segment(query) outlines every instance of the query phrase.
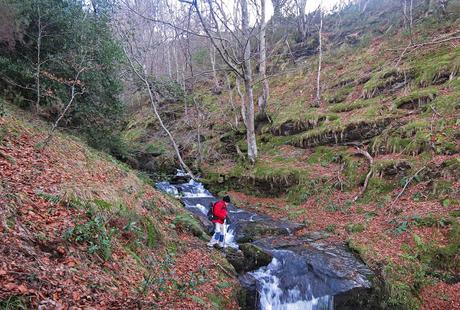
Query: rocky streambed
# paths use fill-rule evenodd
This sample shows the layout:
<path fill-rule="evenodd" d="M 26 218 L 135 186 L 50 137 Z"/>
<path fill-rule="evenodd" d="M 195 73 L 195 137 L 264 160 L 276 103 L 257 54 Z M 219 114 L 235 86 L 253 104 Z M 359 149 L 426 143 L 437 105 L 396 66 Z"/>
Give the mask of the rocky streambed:
<path fill-rule="evenodd" d="M 276 220 L 268 216 L 247 211 L 230 205 L 229 210 L 231 222 L 227 229 L 226 242 L 228 246 L 224 253 L 239 275 L 240 283 L 244 289 L 240 297 L 240 306 L 244 309 L 328 309 L 375 309 L 373 302 L 372 272 L 343 245 L 331 245 L 325 241 L 326 234 L 320 232 L 298 237 L 294 233 L 304 225 L 288 221 Z M 187 182 L 174 184 L 166 182 L 157 183 L 157 188 L 181 199 L 184 205 L 201 223 L 210 234 L 214 225 L 206 217 L 209 206 L 217 200 L 201 183 L 191 180 Z"/>

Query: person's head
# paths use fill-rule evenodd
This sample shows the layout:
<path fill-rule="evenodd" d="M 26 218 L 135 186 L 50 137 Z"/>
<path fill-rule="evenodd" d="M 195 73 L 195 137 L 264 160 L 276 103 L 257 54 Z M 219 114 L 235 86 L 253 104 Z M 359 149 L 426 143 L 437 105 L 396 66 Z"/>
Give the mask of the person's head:
<path fill-rule="evenodd" d="M 227 203 L 230 203 L 231 201 L 229 196 L 227 195 L 223 197 L 223 201 Z"/>

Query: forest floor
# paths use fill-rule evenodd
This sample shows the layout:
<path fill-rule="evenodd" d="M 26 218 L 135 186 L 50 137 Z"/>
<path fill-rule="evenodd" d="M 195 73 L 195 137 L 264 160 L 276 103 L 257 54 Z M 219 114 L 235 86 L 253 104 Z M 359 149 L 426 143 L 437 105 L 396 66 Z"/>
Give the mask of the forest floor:
<path fill-rule="evenodd" d="M 401 47 L 407 38 L 401 31 L 389 37 L 384 35 L 373 38 L 361 46 L 328 51 L 324 56 L 322 76 L 322 100 L 319 108 L 312 105 L 315 94 L 316 57 L 309 57 L 293 64 L 287 64 L 286 72 L 281 72 L 270 79 L 270 105 L 267 110 L 272 121 L 259 125 L 258 142 L 259 159 L 251 166 L 236 154 L 235 143 L 243 153 L 247 148 L 244 135 L 235 130 L 232 137 L 226 124 L 219 124 L 223 128 L 220 136 L 215 135 L 206 141 L 209 150 L 219 150 L 221 154 L 201 167 L 208 183 L 218 191 L 228 191 L 237 204 L 254 211 L 307 224 L 299 234 L 321 230 L 328 233 L 330 242 L 345 243 L 363 259 L 385 282 L 387 308 L 460 309 L 460 118 L 460 47 L 458 38 L 446 44 L 429 44 L 416 49 L 405 55 L 397 67 L 394 62 L 401 56 Z M 415 41 L 423 42 L 458 33 L 458 21 L 448 25 L 439 24 L 421 25 L 414 32 Z M 228 99 L 228 91 L 212 96 L 204 85 L 202 99 L 215 105 Z M 366 191 L 360 196 L 368 171 L 372 171 Z M 226 119 L 222 116 L 211 117 L 212 122 Z M 366 152 L 372 159 L 372 164 L 362 155 Z"/>
<path fill-rule="evenodd" d="M 0 309 L 23 309 L 40 306 L 44 309 L 71 309 L 92 308 L 129 309 L 152 307 L 183 309 L 237 309 L 234 287 L 238 287 L 236 278 L 229 276 L 234 272 L 220 253 L 207 249 L 205 242 L 190 232 L 189 225 L 195 224 L 192 218 L 181 223 L 185 211 L 174 200 L 155 190 L 146 180 L 142 180 L 132 171 L 109 156 L 91 149 L 76 138 L 57 133 L 47 148 L 40 145 L 46 136 L 44 124 L 35 120 L 25 113 L 13 109 L 0 119 L 0 207 L 0 305 Z"/>

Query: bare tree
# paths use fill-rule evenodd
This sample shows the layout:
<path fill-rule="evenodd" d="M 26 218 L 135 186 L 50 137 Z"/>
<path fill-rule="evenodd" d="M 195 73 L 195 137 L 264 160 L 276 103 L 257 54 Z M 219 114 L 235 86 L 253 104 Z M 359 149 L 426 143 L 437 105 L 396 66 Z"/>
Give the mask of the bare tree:
<path fill-rule="evenodd" d="M 36 71 L 36 93 L 35 112 L 38 113 L 40 105 L 41 93 L 40 79 L 42 59 L 41 58 L 41 43 L 43 35 L 43 27 L 42 23 L 40 6 L 40 2 L 38 2 L 37 5 L 37 10 L 38 16 L 37 23 L 37 50 Z"/>
<path fill-rule="evenodd" d="M 249 25 L 249 6 L 247 0 L 241 0 L 239 3 L 241 15 L 241 32 L 238 32 L 239 26 L 235 23 L 233 30 L 230 26 L 231 21 L 227 16 L 222 3 L 217 4 L 212 0 L 206 1 L 211 23 L 208 23 L 205 19 L 202 9 L 196 0 L 190 2 L 181 0 L 190 4 L 194 7 L 204 31 L 215 48 L 222 60 L 237 77 L 243 79 L 245 90 L 245 99 L 241 109 L 244 109 L 244 118 L 246 127 L 248 151 L 248 158 L 253 164 L 256 160 L 257 156 L 257 146 L 256 142 L 254 114 L 255 114 L 254 103 L 253 78 L 252 67 L 251 39 L 253 38 L 253 32 Z M 221 28 L 225 29 L 222 32 Z"/>
<path fill-rule="evenodd" d="M 317 81 L 316 90 L 317 90 L 316 95 L 316 106 L 319 106 L 321 102 L 321 86 L 320 81 L 321 77 L 322 59 L 322 38 L 323 18 L 323 14 L 321 6 L 319 8 L 319 12 L 320 22 L 318 35 L 319 45 L 318 50 L 319 48 L 318 61 Z"/>
<path fill-rule="evenodd" d="M 147 77 L 147 74 L 144 66 L 136 60 L 134 56 L 129 54 L 126 48 L 123 48 L 124 52 L 127 59 L 132 70 L 139 79 L 144 83 L 147 90 L 149 96 L 149 100 L 153 111 L 162 128 L 165 132 L 169 138 L 173 147 L 180 164 L 183 169 L 193 178 L 195 178 L 193 173 L 183 160 L 178 146 L 173 136 L 169 130 L 164 123 L 159 113 L 157 105 L 160 100 L 160 96 L 157 91 L 153 89 Z"/>
<path fill-rule="evenodd" d="M 75 101 L 76 97 L 80 95 L 84 94 L 85 90 L 84 85 L 82 85 L 79 79 L 81 74 L 85 71 L 90 70 L 92 68 L 83 66 L 84 60 L 78 66 L 76 73 L 73 80 L 67 83 L 70 85 L 70 98 L 66 105 L 56 120 L 53 124 L 49 132 L 47 138 L 42 142 L 45 147 L 51 142 L 54 132 L 63 118 L 67 113 Z"/>
<path fill-rule="evenodd" d="M 212 69 L 213 80 L 215 85 L 215 91 L 218 92 L 220 88 L 219 81 L 217 76 L 216 67 L 216 59 L 215 48 L 211 43 L 210 50 L 210 58 Z"/>
<path fill-rule="evenodd" d="M 257 149 L 255 132 L 254 115 L 254 99 L 252 83 L 252 76 L 251 53 L 251 34 L 249 26 L 249 15 L 248 4 L 247 0 L 241 0 L 242 24 L 242 29 L 245 41 L 244 50 L 244 54 L 243 69 L 244 75 L 243 75 L 246 93 L 247 94 L 248 104 L 246 111 L 246 125 L 247 133 L 248 155 L 249 160 L 254 163 L 257 157 Z"/>
<path fill-rule="evenodd" d="M 308 31 L 307 24 L 307 18 L 305 12 L 307 0 L 294 0 L 297 11 L 298 17 L 298 25 L 299 31 L 301 35 L 302 40 L 305 40 L 307 36 Z"/>
<path fill-rule="evenodd" d="M 259 113 L 264 116 L 266 115 L 266 110 L 268 102 L 269 96 L 269 84 L 266 73 L 267 62 L 266 59 L 266 23 L 265 19 L 266 9 L 266 0 L 260 0 L 261 7 L 259 27 L 259 62 L 260 60 L 259 66 L 259 70 L 262 81 L 263 88 L 262 89 L 262 94 L 259 98 L 258 102 L 259 106 Z"/>
<path fill-rule="evenodd" d="M 226 79 L 226 84 L 230 102 L 233 114 L 234 114 L 234 120 L 235 122 L 234 125 L 236 129 L 239 125 L 239 119 L 236 106 L 235 103 L 233 89 L 231 85 L 230 77 L 228 73 L 227 72 L 225 73 Z"/>

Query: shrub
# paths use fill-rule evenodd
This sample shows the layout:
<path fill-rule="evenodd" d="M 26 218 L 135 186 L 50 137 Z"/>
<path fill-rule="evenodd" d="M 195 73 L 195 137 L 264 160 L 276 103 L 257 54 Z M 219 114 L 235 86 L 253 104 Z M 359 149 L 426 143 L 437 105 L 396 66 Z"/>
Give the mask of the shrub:
<path fill-rule="evenodd" d="M 365 229 L 365 225 L 361 223 L 357 223 L 355 224 L 351 224 L 347 225 L 346 230 L 350 233 L 359 233 L 364 231 Z"/>
<path fill-rule="evenodd" d="M 75 242 L 87 244 L 88 248 L 87 249 L 90 254 L 97 253 L 105 260 L 110 259 L 112 252 L 112 238 L 116 230 L 115 228 L 108 228 L 107 221 L 103 216 L 95 216 L 85 223 L 79 224 L 67 230 L 64 236 L 64 239 Z"/>

